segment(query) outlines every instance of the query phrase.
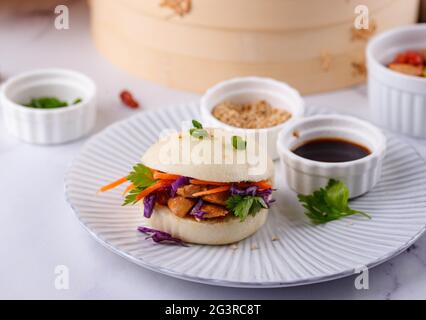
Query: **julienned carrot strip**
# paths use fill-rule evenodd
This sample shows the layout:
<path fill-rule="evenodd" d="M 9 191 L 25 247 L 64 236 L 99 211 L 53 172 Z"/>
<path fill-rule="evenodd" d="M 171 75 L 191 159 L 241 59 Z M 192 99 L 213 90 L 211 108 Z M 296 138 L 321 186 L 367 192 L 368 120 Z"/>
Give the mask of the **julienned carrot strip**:
<path fill-rule="evenodd" d="M 197 197 L 212 194 L 226 191 L 230 189 L 230 186 L 222 186 L 215 188 L 200 192 L 192 194 L 192 197 Z"/>
<path fill-rule="evenodd" d="M 258 186 L 260 188 L 264 189 L 268 189 L 272 188 L 272 185 L 266 181 L 265 180 L 263 181 L 255 182 L 254 185 Z"/>
<path fill-rule="evenodd" d="M 127 176 L 125 176 L 111 183 L 101 187 L 99 190 L 99 192 L 104 192 L 114 188 L 126 182 L 127 180 Z"/>
<path fill-rule="evenodd" d="M 153 174 L 153 178 L 156 180 L 160 179 L 163 180 L 175 180 L 179 178 L 180 177 L 179 175 L 163 173 L 156 171 Z"/>
<path fill-rule="evenodd" d="M 125 195 L 129 192 L 135 188 L 136 187 L 132 184 L 134 183 L 131 184 L 124 190 L 123 195 Z"/>
<path fill-rule="evenodd" d="M 230 185 L 230 183 L 221 182 L 217 182 L 207 181 L 195 179 L 191 179 L 190 182 L 191 184 L 198 185 L 214 185 L 223 186 Z"/>
<path fill-rule="evenodd" d="M 252 185 L 251 183 L 247 182 L 241 182 L 237 183 L 238 187 L 242 188 L 246 188 Z"/>
<path fill-rule="evenodd" d="M 136 200 L 138 201 L 145 197 L 151 193 L 163 187 L 170 185 L 173 181 L 174 180 L 159 180 L 154 184 L 148 187 L 142 191 L 137 195 Z"/>

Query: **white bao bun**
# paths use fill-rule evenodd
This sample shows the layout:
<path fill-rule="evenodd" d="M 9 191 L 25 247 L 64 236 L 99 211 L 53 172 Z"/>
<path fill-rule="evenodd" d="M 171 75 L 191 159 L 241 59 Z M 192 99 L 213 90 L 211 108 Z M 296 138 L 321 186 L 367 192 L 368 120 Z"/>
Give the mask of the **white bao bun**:
<path fill-rule="evenodd" d="M 236 150 L 232 145 L 232 133 L 228 131 L 219 129 L 208 129 L 209 137 L 201 140 L 190 136 L 188 131 L 170 135 L 151 146 L 145 153 L 141 161 L 145 165 L 151 168 L 165 172 L 208 181 L 226 182 L 259 181 L 273 178 L 273 162 L 260 147 L 254 153 L 255 161 L 253 161 L 249 146 L 256 146 L 256 140 L 249 140 L 249 137 L 244 137 L 247 141 L 247 148 L 243 150 Z M 187 243 L 214 245 L 222 245 L 237 242 L 255 233 L 265 223 L 268 213 L 268 209 L 263 209 L 254 216 L 250 215 L 243 221 L 231 214 L 223 219 L 207 219 L 199 222 L 192 217 L 180 218 L 171 212 L 168 207 L 156 205 L 151 217 L 145 221 L 152 228 L 166 232 Z M 213 154 L 217 151 L 218 146 L 220 150 L 219 156 L 215 158 Z M 198 155 L 207 155 L 207 161 Z M 183 153 L 192 155 L 185 158 Z M 209 162 L 208 159 L 216 159 Z"/>
<path fill-rule="evenodd" d="M 242 223 L 239 218 L 231 215 L 222 220 L 213 219 L 212 221 L 207 220 L 199 222 L 189 217 L 185 218 L 181 218 L 175 215 L 165 206 L 156 206 L 150 219 L 145 219 L 146 223 L 152 228 L 166 232 L 177 238 L 188 243 L 212 245 L 223 245 L 237 242 L 254 234 L 266 221 L 268 213 L 268 209 L 263 209 L 254 216 L 249 215 Z"/>
<path fill-rule="evenodd" d="M 228 131 L 217 129 L 208 129 L 210 134 L 215 133 L 208 138 L 200 140 L 191 136 L 186 132 L 172 134 L 166 138 L 159 141 L 151 146 L 142 157 L 141 162 L 148 167 L 168 173 L 191 177 L 202 180 L 222 182 L 259 181 L 272 178 L 273 174 L 273 162 L 262 148 L 257 146 L 255 141 L 251 142 L 248 138 L 246 150 L 236 150 L 232 145 L 231 141 L 232 133 Z M 255 152 L 250 148 L 255 146 L 258 148 Z M 220 152 L 216 151 L 219 145 Z"/>

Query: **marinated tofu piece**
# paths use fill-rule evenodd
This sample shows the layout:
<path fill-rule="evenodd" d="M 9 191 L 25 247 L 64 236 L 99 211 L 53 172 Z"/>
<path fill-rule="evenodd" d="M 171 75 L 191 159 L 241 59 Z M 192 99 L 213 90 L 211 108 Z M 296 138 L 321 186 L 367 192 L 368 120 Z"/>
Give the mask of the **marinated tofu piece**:
<path fill-rule="evenodd" d="M 227 209 L 221 206 L 210 204 L 208 204 L 206 203 L 201 206 L 201 211 L 203 211 L 207 213 L 202 217 L 205 218 L 213 218 L 222 217 L 226 216 L 229 212 Z"/>
<path fill-rule="evenodd" d="M 416 76 L 422 76 L 423 72 L 423 67 L 419 65 L 420 66 L 409 65 L 411 64 L 394 63 L 389 64 L 389 66 L 390 69 L 404 74 Z"/>
<path fill-rule="evenodd" d="M 224 191 L 226 192 L 221 192 L 207 195 L 203 196 L 202 199 L 207 202 L 224 206 L 226 205 L 226 202 L 229 197 L 229 195 L 228 191 Z"/>
<path fill-rule="evenodd" d="M 196 200 L 189 199 L 179 196 L 175 197 L 168 200 L 168 206 L 171 211 L 177 216 L 179 217 L 183 217 L 189 213 L 189 212 L 195 204 Z"/>
<path fill-rule="evenodd" d="M 203 185 L 196 185 L 190 184 L 181 187 L 177 189 L 177 195 L 187 198 L 192 198 L 194 193 L 201 192 L 207 190 L 207 187 Z"/>

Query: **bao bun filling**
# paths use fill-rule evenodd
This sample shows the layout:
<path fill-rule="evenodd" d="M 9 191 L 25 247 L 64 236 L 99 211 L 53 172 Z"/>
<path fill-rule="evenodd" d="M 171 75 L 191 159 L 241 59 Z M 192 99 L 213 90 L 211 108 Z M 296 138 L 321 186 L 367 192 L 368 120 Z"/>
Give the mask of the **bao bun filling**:
<path fill-rule="evenodd" d="M 268 209 L 273 200 L 271 200 L 272 186 L 268 180 L 253 182 L 216 182 L 200 180 L 174 174 L 157 171 L 147 167 L 142 164 L 136 164 L 128 175 L 101 188 L 101 192 L 114 188 L 126 182 L 131 182 L 124 191 L 125 199 L 123 205 L 132 204 L 143 201 L 145 218 L 150 218 L 156 205 L 167 206 L 173 214 L 181 218 L 187 217 L 192 218 L 200 222 L 207 219 L 221 219 L 232 213 L 243 221 L 250 215 L 254 215 L 262 209 Z"/>
<path fill-rule="evenodd" d="M 254 215 L 263 208 L 269 208 L 271 201 L 270 196 L 272 192 L 272 187 L 268 181 L 252 182 L 222 183 L 204 181 L 181 176 L 172 181 L 171 179 L 169 185 L 163 187 L 149 196 L 144 198 L 144 216 L 149 219 L 156 205 L 167 206 L 173 214 L 181 218 L 192 218 L 200 222 L 207 219 L 222 219 L 231 214 L 239 217 L 243 221 L 249 214 Z M 156 172 L 153 176 L 167 175 L 168 174 Z"/>

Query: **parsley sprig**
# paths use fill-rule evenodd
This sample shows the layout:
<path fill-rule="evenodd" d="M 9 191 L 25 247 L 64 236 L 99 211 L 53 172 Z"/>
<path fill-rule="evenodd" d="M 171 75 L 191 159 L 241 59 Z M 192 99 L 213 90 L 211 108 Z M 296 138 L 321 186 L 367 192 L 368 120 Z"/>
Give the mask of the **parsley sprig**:
<path fill-rule="evenodd" d="M 205 130 L 200 122 L 196 120 L 192 120 L 193 129 L 192 127 L 189 131 L 191 136 L 192 136 L 201 140 L 208 137 L 208 132 Z"/>
<path fill-rule="evenodd" d="M 132 182 L 135 188 L 130 191 L 127 195 L 124 201 L 123 206 L 130 204 L 133 204 L 137 202 L 137 197 L 139 193 L 148 187 L 154 184 L 157 181 L 153 177 L 151 170 L 147 167 L 142 164 L 136 164 L 133 169 L 128 175 L 127 179 Z"/>
<path fill-rule="evenodd" d="M 325 188 L 321 188 L 310 195 L 298 195 L 299 202 L 301 203 L 305 209 L 305 213 L 314 224 L 321 224 L 355 214 L 360 214 L 368 218 L 372 218 L 368 214 L 361 211 L 351 209 L 348 204 L 349 200 L 349 189 L 343 182 L 332 179 L 331 178 Z"/>
<path fill-rule="evenodd" d="M 263 208 L 268 208 L 268 207 L 263 198 L 258 196 L 248 196 L 234 195 L 229 197 L 227 201 L 227 207 L 235 216 L 239 217 L 242 222 L 250 215 L 254 215 L 258 212 Z"/>

